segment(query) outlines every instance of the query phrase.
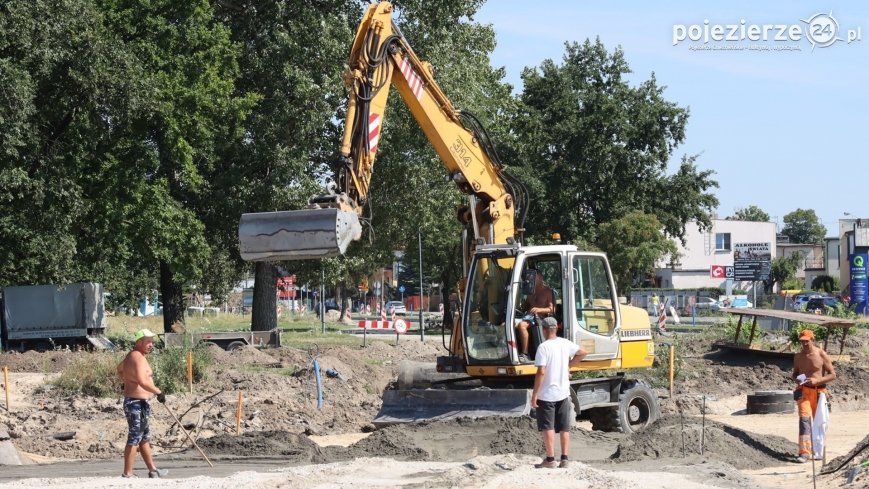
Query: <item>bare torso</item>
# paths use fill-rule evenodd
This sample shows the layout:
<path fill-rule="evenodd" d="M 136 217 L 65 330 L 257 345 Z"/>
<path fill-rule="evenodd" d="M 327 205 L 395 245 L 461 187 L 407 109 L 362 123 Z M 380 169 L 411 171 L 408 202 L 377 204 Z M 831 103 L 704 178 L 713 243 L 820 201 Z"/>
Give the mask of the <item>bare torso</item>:
<path fill-rule="evenodd" d="M 526 299 L 526 312 L 538 315 L 546 315 L 554 313 L 553 297 L 553 293 L 551 288 L 545 286 L 535 289 L 533 294 Z"/>
<path fill-rule="evenodd" d="M 801 374 L 805 375 L 807 380 L 806 385 L 813 386 L 820 385 L 836 377 L 829 378 L 833 371 L 829 357 L 821 348 L 813 347 L 807 351 L 801 351 L 796 354 L 794 358 L 794 377 Z"/>
<path fill-rule="evenodd" d="M 139 351 L 134 350 L 129 352 L 118 368 L 124 383 L 124 396 L 129 398 L 142 399 L 150 399 L 154 394 L 141 385 L 146 382 L 153 385 L 153 372 L 145 356 Z"/>

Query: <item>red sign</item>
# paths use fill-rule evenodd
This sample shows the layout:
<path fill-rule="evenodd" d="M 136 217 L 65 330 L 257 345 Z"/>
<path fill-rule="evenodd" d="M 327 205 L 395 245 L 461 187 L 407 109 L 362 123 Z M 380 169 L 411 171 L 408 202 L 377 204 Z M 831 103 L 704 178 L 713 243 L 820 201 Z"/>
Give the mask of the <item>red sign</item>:
<path fill-rule="evenodd" d="M 725 279 L 725 266 L 721 265 L 712 265 L 710 269 L 710 277 L 718 279 Z"/>
<path fill-rule="evenodd" d="M 295 276 L 289 277 L 278 277 L 276 286 L 277 284 L 278 299 L 286 300 L 287 299 L 294 299 L 296 296 L 296 288 L 294 282 Z"/>

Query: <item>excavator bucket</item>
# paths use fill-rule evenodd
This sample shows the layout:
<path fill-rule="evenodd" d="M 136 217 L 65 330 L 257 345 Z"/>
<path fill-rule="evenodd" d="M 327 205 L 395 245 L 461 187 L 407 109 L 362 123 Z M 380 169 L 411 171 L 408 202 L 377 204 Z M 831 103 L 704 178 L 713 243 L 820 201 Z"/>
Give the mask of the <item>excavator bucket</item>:
<path fill-rule="evenodd" d="M 518 417 L 530 414 L 530 389 L 411 389 L 409 390 L 389 390 L 385 392 L 381 408 L 372 424 L 379 428 L 393 424 L 464 417 L 478 417 L 495 416 Z"/>
<path fill-rule="evenodd" d="M 273 261 L 315 259 L 341 255 L 345 252 L 351 241 L 361 238 L 361 226 L 356 212 L 332 208 L 242 214 L 239 224 L 239 246 L 242 259 L 249 261 Z"/>

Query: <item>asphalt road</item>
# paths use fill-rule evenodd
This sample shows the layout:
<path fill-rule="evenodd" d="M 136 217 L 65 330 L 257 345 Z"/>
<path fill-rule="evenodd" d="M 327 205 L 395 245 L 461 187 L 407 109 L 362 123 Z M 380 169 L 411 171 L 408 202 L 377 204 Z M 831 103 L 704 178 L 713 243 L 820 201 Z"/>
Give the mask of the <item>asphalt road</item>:
<path fill-rule="evenodd" d="M 198 476 L 208 476 L 221 477 L 244 471 L 266 472 L 293 464 L 289 460 L 272 458 L 231 458 L 209 457 L 215 466 L 211 468 L 196 452 L 180 454 L 167 454 L 154 457 L 158 468 L 165 468 L 170 470 L 168 478 L 186 478 Z M 119 480 L 123 469 L 122 453 L 120 451 L 116 460 L 83 461 L 33 465 L 5 466 L 0 471 L 0 484 L 28 478 L 98 477 L 109 477 L 118 476 Z M 147 478 L 148 470 L 138 456 L 134 471 L 140 478 Z"/>

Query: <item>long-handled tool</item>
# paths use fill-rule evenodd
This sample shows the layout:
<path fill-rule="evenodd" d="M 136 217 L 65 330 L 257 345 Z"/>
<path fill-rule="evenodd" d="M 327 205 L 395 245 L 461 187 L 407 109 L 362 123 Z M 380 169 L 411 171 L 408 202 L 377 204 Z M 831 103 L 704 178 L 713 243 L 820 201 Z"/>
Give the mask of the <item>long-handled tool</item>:
<path fill-rule="evenodd" d="M 165 403 L 161 403 L 167 410 L 178 425 L 181 430 L 191 442 L 193 445 L 199 452 L 212 469 L 214 466 L 213 464 L 191 436 L 183 426 L 178 418 L 174 413 Z"/>

